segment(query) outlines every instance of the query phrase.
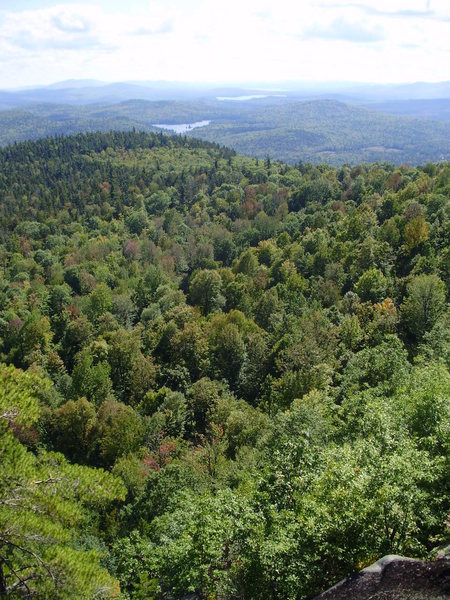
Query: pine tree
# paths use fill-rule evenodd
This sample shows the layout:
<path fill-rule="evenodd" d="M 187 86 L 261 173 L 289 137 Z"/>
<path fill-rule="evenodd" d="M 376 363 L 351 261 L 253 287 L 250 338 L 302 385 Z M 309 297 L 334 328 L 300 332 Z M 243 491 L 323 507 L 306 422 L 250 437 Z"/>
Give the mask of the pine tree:
<path fill-rule="evenodd" d="M 38 391 L 50 386 L 49 382 L 36 373 L 22 371 L 11 366 L 1 365 L 0 371 L 0 597 L 67 598 L 111 598 L 119 596 L 119 584 L 99 564 L 99 551 L 80 549 L 79 534 L 88 524 L 90 509 L 100 510 L 112 501 L 124 497 L 123 485 L 110 474 L 100 470 L 70 464 L 63 455 L 52 452 L 41 451 L 34 455 L 19 439 L 24 431 L 33 427 L 39 416 Z"/>

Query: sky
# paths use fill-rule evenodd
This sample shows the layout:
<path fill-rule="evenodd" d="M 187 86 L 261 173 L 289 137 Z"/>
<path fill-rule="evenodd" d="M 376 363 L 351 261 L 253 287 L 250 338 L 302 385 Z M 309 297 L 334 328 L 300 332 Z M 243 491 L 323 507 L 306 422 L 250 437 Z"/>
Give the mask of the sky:
<path fill-rule="evenodd" d="M 104 81 L 157 80 L 220 83 L 238 83 L 296 81 L 340 81 L 390 83 L 450 80 L 450 0 L 99 0 L 57 1 L 39 0 L 0 0 L 0 88 L 5 89 L 48 84 L 68 79 L 96 79 Z"/>

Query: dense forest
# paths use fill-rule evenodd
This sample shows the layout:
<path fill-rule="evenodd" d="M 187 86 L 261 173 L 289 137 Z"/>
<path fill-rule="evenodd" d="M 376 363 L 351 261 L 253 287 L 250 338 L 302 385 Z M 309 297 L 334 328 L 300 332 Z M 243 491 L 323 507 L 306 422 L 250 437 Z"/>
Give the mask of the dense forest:
<path fill-rule="evenodd" d="M 0 146 L 50 135 L 68 135 L 83 132 L 122 130 L 157 131 L 154 124 L 177 124 L 211 120 L 208 126 L 191 130 L 190 136 L 225 145 L 247 155 L 264 159 L 269 156 L 273 159 L 295 163 L 299 161 L 317 163 L 325 162 L 336 166 L 376 161 L 389 161 L 397 165 L 405 163 L 416 165 L 432 161 L 449 160 L 450 122 L 445 120 L 444 100 L 438 105 L 436 121 L 388 114 L 365 108 L 333 100 L 316 99 L 299 101 L 292 98 L 271 96 L 242 102 L 204 99 L 180 101 L 157 101 L 131 100 L 113 104 L 91 104 L 76 106 L 42 103 L 0 112 Z M 393 103 L 393 108 L 387 103 L 386 110 L 406 111 L 404 104 Z M 405 102 L 414 116 L 414 104 Z"/>
<path fill-rule="evenodd" d="M 339 167 L 301 163 L 290 165 L 240 156 L 231 150 L 195 139 L 133 132 L 90 133 L 11 145 L 0 150 L 0 598 L 117 598 L 132 600 L 181 598 L 189 592 L 204 600 L 297 600 L 309 598 L 389 552 L 428 559 L 448 535 L 449 377 L 450 343 L 447 295 L 449 279 L 450 163 L 395 167 L 389 163 Z"/>
<path fill-rule="evenodd" d="M 299 160 L 317 163 L 325 162 L 337 166 L 346 163 L 356 165 L 362 162 L 389 161 L 397 165 L 405 163 L 419 164 L 430 161 L 450 160 L 448 142 L 450 134 L 450 123 L 443 121 L 430 121 L 391 115 L 333 100 L 322 99 L 285 104 L 263 108 L 253 113 L 241 114 L 239 120 L 217 120 L 207 127 L 193 131 L 196 137 L 226 145 L 249 156 L 264 158 L 268 155 L 272 158 L 294 163 Z"/>

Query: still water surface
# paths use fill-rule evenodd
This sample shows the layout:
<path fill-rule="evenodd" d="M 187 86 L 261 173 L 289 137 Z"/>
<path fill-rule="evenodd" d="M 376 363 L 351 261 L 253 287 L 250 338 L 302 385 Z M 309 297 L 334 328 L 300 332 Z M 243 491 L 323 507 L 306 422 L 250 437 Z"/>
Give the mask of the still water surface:
<path fill-rule="evenodd" d="M 174 131 L 175 133 L 182 134 L 187 132 L 193 129 L 206 126 L 210 124 L 211 120 L 205 120 L 197 122 L 180 124 L 153 124 L 154 127 L 157 127 L 162 129 Z"/>

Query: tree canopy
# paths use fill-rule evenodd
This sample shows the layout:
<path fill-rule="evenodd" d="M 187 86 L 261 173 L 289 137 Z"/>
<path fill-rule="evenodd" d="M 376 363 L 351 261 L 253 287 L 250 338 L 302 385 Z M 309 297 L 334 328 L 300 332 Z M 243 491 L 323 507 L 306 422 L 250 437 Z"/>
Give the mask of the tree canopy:
<path fill-rule="evenodd" d="M 427 558 L 448 535 L 449 327 L 448 308 L 449 163 L 394 167 L 389 163 L 336 167 L 245 158 L 228 149 L 189 138 L 131 132 L 110 132 L 53 138 L 8 146 L 0 152 L 0 597 L 161 599 L 195 593 L 200 599 L 293 600 L 308 598 L 388 552 Z"/>

